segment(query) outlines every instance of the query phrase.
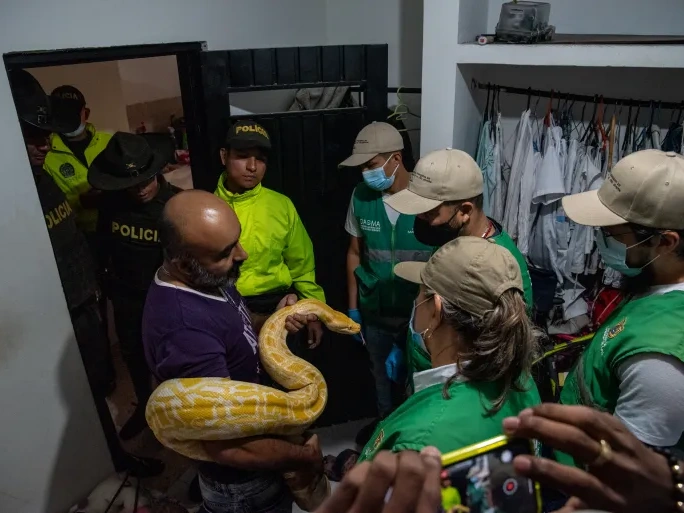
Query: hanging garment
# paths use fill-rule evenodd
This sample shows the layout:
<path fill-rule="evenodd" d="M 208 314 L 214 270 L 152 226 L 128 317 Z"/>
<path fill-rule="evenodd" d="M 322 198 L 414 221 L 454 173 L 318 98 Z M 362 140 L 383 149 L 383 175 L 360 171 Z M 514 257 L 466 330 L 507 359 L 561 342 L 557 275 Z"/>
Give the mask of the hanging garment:
<path fill-rule="evenodd" d="M 500 220 L 503 216 L 504 212 L 505 190 L 506 184 L 503 178 L 502 171 L 502 167 L 504 159 L 503 148 L 504 144 L 501 118 L 501 114 L 498 112 L 494 132 L 494 146 L 493 153 L 494 159 L 492 167 L 492 186 L 489 191 L 490 199 L 490 208 L 491 212 L 490 216 L 496 220 Z"/>
<path fill-rule="evenodd" d="M 585 274 L 596 274 L 600 261 L 600 257 L 595 245 L 596 232 L 597 230 L 591 227 L 586 227 L 586 242 L 585 251 L 589 256 L 587 260 L 587 266 L 585 270 Z M 588 175 L 588 181 L 587 190 L 598 190 L 604 181 L 604 176 L 600 173 L 596 175 Z M 601 151 L 597 148 L 592 148 L 591 153 L 593 160 L 594 167 L 588 169 L 599 169 L 606 153 Z"/>
<path fill-rule="evenodd" d="M 618 271 L 612 268 L 606 267 L 604 271 L 603 280 L 603 284 L 618 289 L 621 287 L 622 281 L 622 274 Z"/>
<path fill-rule="evenodd" d="M 578 158 L 578 153 L 580 144 L 576 138 L 574 138 L 569 141 L 567 152 L 567 160 L 563 170 L 565 194 L 572 194 L 573 184 L 573 180 L 575 176 L 576 166 Z"/>
<path fill-rule="evenodd" d="M 569 220 L 566 216 L 561 202 L 557 202 L 556 220 L 558 232 L 557 240 L 558 248 L 558 260 L 557 265 L 560 271 L 562 275 L 567 265 L 567 257 L 570 239 L 570 229 Z M 561 137 L 560 142 L 559 162 L 561 167 L 562 177 L 564 188 L 564 195 L 570 194 L 570 188 L 567 183 L 571 180 L 577 155 L 575 148 L 571 153 L 570 145 L 564 137 L 565 131 L 561 128 L 559 132 Z"/>
<path fill-rule="evenodd" d="M 482 172 L 483 176 L 483 209 L 486 215 L 491 217 L 491 211 L 490 196 L 492 189 L 496 187 L 496 177 L 494 167 L 494 151 L 495 147 L 492 135 L 492 126 L 491 121 L 487 120 L 481 126 L 480 135 L 476 157 L 476 161 Z"/>
<path fill-rule="evenodd" d="M 584 272 L 587 264 L 587 257 L 591 254 L 594 244 L 594 228 L 572 223 L 568 256 L 565 269 L 567 275 L 580 274 Z M 578 146 L 577 168 L 575 174 L 576 178 L 573 184 L 572 194 L 598 189 L 603 180 L 601 175 L 601 171 L 596 164 L 596 156 L 592 154 L 596 149 Z"/>
<path fill-rule="evenodd" d="M 682 139 L 684 135 L 684 129 L 681 124 L 676 123 L 672 122 L 670 126 L 666 135 L 662 143 L 661 148 L 664 151 L 674 151 L 678 153 L 682 153 Z"/>
<path fill-rule="evenodd" d="M 584 319 L 586 316 L 586 322 L 589 323 L 589 306 L 584 297 L 585 288 L 575 280 L 569 279 L 565 279 L 562 295 L 564 303 L 563 304 L 563 321 L 569 321 L 572 319 L 580 318 Z"/>
<path fill-rule="evenodd" d="M 537 267 L 548 270 L 552 270 L 555 274 L 559 283 L 563 283 L 563 275 L 558 264 L 558 248 L 559 224 L 565 224 L 558 222 L 558 211 L 559 201 L 565 194 L 565 188 L 561 163 L 565 158 L 561 127 L 552 126 L 545 129 L 545 146 L 544 153 L 539 170 L 536 176 L 535 188 L 532 199 L 532 203 L 537 206 L 536 216 L 531 230 L 530 245 L 528 255 L 530 262 Z"/>
<path fill-rule="evenodd" d="M 528 158 L 534 153 L 530 151 L 532 148 L 532 126 L 530 118 L 531 111 L 528 109 L 522 113 L 521 118 L 516 129 L 516 143 L 515 143 L 505 204 L 504 216 L 501 220 L 505 231 L 515 240 L 519 240 L 518 224 L 520 209 L 522 182 L 526 167 Z M 518 241 L 518 248 L 525 254 L 521 247 Z"/>
<path fill-rule="evenodd" d="M 655 149 L 660 149 L 662 145 L 662 136 L 660 127 L 657 125 L 652 125 L 651 132 L 651 147 Z"/>

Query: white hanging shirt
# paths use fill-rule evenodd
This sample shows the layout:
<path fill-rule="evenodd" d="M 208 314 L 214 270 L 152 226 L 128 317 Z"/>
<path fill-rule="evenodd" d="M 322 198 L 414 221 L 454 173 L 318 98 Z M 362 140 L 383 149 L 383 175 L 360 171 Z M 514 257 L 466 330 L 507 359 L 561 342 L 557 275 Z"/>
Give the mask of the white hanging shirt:
<path fill-rule="evenodd" d="M 514 149 L 509 181 L 506 197 L 504 214 L 501 220 L 504 229 L 514 240 L 519 238 L 518 228 L 518 224 L 520 209 L 520 200 L 523 176 L 526 168 L 526 162 L 530 154 L 529 151 L 532 145 L 532 128 L 530 118 L 530 110 L 527 110 L 522 113 L 520 121 L 516 129 L 516 141 Z M 518 242 L 518 247 L 522 250 Z"/>
<path fill-rule="evenodd" d="M 483 175 L 483 210 L 487 216 L 491 216 L 490 203 L 490 190 L 496 186 L 493 168 L 494 160 L 494 143 L 491 134 L 491 122 L 488 120 L 483 123 L 481 127 L 480 135 L 476 159 L 477 164 L 480 168 Z"/>
<path fill-rule="evenodd" d="M 562 129 L 553 126 L 546 129 L 546 148 L 539 171 L 537 175 L 536 185 L 532 199 L 532 203 L 537 205 L 536 217 L 533 225 L 529 251 L 528 255 L 531 263 L 537 267 L 554 271 L 559 283 L 563 283 L 563 276 L 558 264 L 558 236 L 559 230 L 558 226 L 557 209 L 560 199 L 566 194 L 561 165 L 563 158 Z"/>
<path fill-rule="evenodd" d="M 492 168 L 495 185 L 492 191 L 490 189 L 490 201 L 491 217 L 498 221 L 504 216 L 504 207 L 506 183 L 504 182 L 502 172 L 502 166 L 504 161 L 503 148 L 504 144 L 501 120 L 501 114 L 498 113 L 494 133 L 494 147 L 493 151 L 494 159 Z"/>

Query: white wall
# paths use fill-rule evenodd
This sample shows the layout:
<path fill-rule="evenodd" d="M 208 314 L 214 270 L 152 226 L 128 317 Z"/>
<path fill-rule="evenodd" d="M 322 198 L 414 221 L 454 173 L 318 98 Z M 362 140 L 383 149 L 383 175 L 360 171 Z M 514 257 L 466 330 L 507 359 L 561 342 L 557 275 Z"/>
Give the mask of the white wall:
<path fill-rule="evenodd" d="M 627 0 L 544 0 L 551 4 L 550 23 L 555 26 L 558 33 L 587 34 L 681 35 L 683 31 L 684 15 L 684 3 L 680 0 L 659 0 L 655 1 Z M 499 18 L 501 6 L 507 0 L 488 0 L 489 6 L 487 32 L 493 33 Z"/>
<path fill-rule="evenodd" d="M 181 94 L 177 63 L 175 56 L 165 56 L 141 59 L 134 59 L 118 61 L 118 69 L 121 82 L 124 104 L 128 105 L 164 99 L 179 97 Z"/>
<path fill-rule="evenodd" d="M 0 190 L 0 263 L 0 391 L 0 409 L 2 416 L 0 429 L 0 510 L 18 513 L 48 513 L 64 511 L 111 471 L 74 338 L 48 236 L 26 157 L 20 130 L 6 77 L 0 73 L 0 152 L 3 156 L 3 186 Z M 318 0 L 208 0 L 201 5 L 183 0 L 120 0 L 116 2 L 73 0 L 61 3 L 45 0 L 4 0 L 0 5 L 0 52 L 192 41 L 207 41 L 210 49 L 239 48 L 322 44 L 325 40 L 325 5 Z"/>
<path fill-rule="evenodd" d="M 63 85 L 71 85 L 77 87 L 83 94 L 90 109 L 90 121 L 100 130 L 112 133 L 119 131 L 128 131 L 128 122 L 118 64 L 114 61 L 49 67 L 32 69 L 31 73 L 35 76 L 48 94 L 56 87 Z"/>
<path fill-rule="evenodd" d="M 326 9 L 326 18 L 327 44 L 388 44 L 388 83 L 390 87 L 421 87 L 421 82 L 423 35 L 423 0 L 327 0 Z M 421 95 L 403 94 L 402 99 L 412 112 L 420 115 Z M 420 142 L 420 131 L 410 131 L 412 145 L 417 156 Z M 420 129 L 420 119 L 410 116 L 404 122 L 408 129 Z M 397 100 L 396 95 L 388 96 L 388 105 L 395 105 Z"/>

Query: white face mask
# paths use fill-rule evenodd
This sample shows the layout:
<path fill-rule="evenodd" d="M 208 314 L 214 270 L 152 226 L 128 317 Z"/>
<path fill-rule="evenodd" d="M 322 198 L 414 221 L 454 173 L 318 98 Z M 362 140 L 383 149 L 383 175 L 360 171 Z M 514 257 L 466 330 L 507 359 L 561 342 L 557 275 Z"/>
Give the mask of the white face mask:
<path fill-rule="evenodd" d="M 80 136 L 84 132 L 86 127 L 86 123 L 84 122 L 79 125 L 79 126 L 75 131 L 67 133 L 62 134 L 68 138 L 74 138 Z"/>

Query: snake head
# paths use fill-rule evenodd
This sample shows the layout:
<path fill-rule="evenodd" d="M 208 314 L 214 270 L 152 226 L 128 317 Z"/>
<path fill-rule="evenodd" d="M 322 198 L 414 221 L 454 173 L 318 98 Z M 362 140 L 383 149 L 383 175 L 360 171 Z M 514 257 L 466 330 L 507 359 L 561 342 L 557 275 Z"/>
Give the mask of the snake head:
<path fill-rule="evenodd" d="M 340 312 L 335 312 L 333 318 L 324 321 L 329 330 L 334 332 L 346 335 L 355 335 L 361 332 L 361 325 L 357 323 L 350 318 Z"/>
<path fill-rule="evenodd" d="M 343 323 L 339 323 L 338 325 L 332 327 L 328 326 L 333 331 L 343 334 L 348 335 L 354 335 L 358 334 L 361 330 L 361 325 L 348 318 L 347 317 L 347 321 Z"/>

